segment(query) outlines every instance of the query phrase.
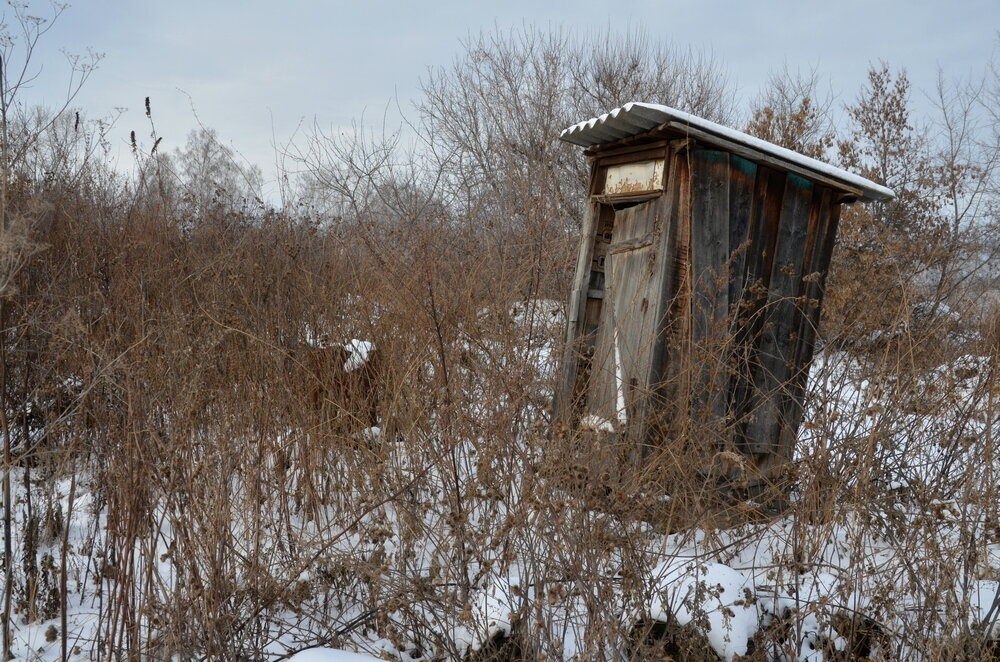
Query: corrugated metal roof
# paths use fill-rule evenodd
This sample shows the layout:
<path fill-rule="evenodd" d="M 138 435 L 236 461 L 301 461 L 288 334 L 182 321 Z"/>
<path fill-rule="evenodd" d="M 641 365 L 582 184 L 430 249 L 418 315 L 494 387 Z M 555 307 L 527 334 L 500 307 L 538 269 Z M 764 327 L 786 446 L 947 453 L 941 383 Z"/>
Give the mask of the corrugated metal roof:
<path fill-rule="evenodd" d="M 736 151 L 750 151 L 749 159 L 759 154 L 766 161 L 794 172 L 840 185 L 844 190 L 858 193 L 862 199 L 883 201 L 896 197 L 892 190 L 849 172 L 741 132 L 667 106 L 637 102 L 631 102 L 600 116 L 575 124 L 560 133 L 560 140 L 586 147 L 610 143 L 641 134 L 663 125 L 707 143 Z"/>

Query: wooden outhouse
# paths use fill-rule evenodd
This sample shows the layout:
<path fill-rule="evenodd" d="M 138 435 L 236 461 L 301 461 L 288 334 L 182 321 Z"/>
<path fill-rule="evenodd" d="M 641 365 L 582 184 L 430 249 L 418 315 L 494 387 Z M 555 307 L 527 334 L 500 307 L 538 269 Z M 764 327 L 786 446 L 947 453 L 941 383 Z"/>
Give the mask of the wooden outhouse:
<path fill-rule="evenodd" d="M 853 174 L 723 126 L 665 106 L 631 102 L 604 115 L 570 126 L 560 139 L 584 147 L 590 164 L 589 197 L 568 313 L 567 342 L 555 407 L 560 429 L 602 431 L 622 442 L 638 460 L 679 440 L 745 453 L 759 466 L 790 459 L 803 408 L 803 395 L 842 203 L 891 200 L 894 192 Z"/>

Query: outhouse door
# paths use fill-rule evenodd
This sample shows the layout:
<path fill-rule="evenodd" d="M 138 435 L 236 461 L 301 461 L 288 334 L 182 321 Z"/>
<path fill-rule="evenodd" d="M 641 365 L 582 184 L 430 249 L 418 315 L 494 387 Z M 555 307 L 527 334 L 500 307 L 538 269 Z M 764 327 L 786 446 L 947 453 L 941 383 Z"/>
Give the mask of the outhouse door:
<path fill-rule="evenodd" d="M 603 302 L 592 366 L 589 392 L 588 413 L 621 429 L 646 429 L 642 426 L 626 425 L 646 416 L 646 404 L 651 395 L 651 376 L 652 356 L 656 348 L 658 318 L 661 309 L 658 298 L 661 255 L 659 249 L 663 229 L 656 200 L 618 209 L 605 209 L 602 218 L 612 220 L 611 228 L 599 227 L 595 250 L 595 270 L 604 272 Z"/>

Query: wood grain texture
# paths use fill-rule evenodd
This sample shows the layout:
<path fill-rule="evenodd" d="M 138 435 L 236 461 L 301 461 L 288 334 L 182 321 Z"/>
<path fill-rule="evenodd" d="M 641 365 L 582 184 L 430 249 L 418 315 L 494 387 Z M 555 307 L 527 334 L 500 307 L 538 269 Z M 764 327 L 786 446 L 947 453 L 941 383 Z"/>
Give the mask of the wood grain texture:
<path fill-rule="evenodd" d="M 725 340 L 721 323 L 729 314 L 729 278 L 728 262 L 730 254 L 730 166 L 729 153 L 711 150 L 695 150 L 692 155 L 690 232 L 691 236 L 692 299 L 691 320 L 693 361 L 697 364 L 692 385 L 693 413 L 702 428 L 721 426 L 726 414 L 727 371 L 723 344 Z"/>
<path fill-rule="evenodd" d="M 780 428 L 787 423 L 785 419 L 788 380 L 792 372 L 794 333 L 799 328 L 796 303 L 802 274 L 803 254 L 809 219 L 812 212 L 811 204 L 814 186 L 811 182 L 790 173 L 786 180 L 767 300 L 754 381 L 760 400 L 747 428 L 747 434 L 753 452 L 759 454 L 779 453 Z"/>
<path fill-rule="evenodd" d="M 574 407 L 573 403 L 575 398 L 574 388 L 577 383 L 581 350 L 580 342 L 584 309 L 590 277 L 590 267 L 600 210 L 598 205 L 589 203 L 585 212 L 574 278 L 567 310 L 567 320 L 564 350 L 561 363 L 560 380 L 555 395 L 554 408 L 557 418 L 562 419 L 563 424 L 570 425 Z"/>
<path fill-rule="evenodd" d="M 729 411 L 735 423 L 735 444 L 747 453 L 752 452 L 753 443 L 747 436 L 747 428 L 758 407 L 760 399 L 755 382 L 760 365 L 759 354 L 760 341 L 765 319 L 764 311 L 767 302 L 773 256 L 785 187 L 785 173 L 759 166 L 753 190 L 754 199 L 747 233 L 748 241 L 741 271 L 733 273 L 741 284 L 740 295 L 733 317 L 733 345 L 731 362 L 733 373 L 730 386 L 730 402 Z"/>
<path fill-rule="evenodd" d="M 747 255 L 750 249 L 749 234 L 755 201 L 754 194 L 754 187 L 758 169 L 757 164 L 737 156 L 730 156 L 729 187 L 730 192 L 729 215 L 730 285 L 728 299 L 730 306 L 735 307 L 743 293 Z"/>
<path fill-rule="evenodd" d="M 829 189 L 824 189 L 817 194 L 818 201 L 814 206 L 815 222 L 810 221 L 814 236 L 804 252 L 807 261 L 800 287 L 799 307 L 799 328 L 793 353 L 794 372 L 789 379 L 789 397 L 786 403 L 787 410 L 785 416 L 787 423 L 782 429 L 779 444 L 781 454 L 788 458 L 792 455 L 797 433 L 802 421 L 804 401 L 810 366 L 814 355 L 820 319 L 826 277 L 829 269 L 839 219 L 840 205 L 833 201 L 834 192 Z"/>

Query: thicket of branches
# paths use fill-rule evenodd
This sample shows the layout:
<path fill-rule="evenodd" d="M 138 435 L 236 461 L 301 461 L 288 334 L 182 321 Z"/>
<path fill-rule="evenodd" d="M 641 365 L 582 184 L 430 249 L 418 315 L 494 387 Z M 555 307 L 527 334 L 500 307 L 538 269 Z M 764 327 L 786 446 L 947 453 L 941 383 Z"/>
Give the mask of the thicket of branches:
<path fill-rule="evenodd" d="M 905 74 L 876 66 L 836 127 L 818 76 L 780 72 L 744 113 L 719 62 L 636 35 L 580 38 L 530 30 L 473 37 L 453 66 L 430 73 L 415 104 L 415 146 L 402 150 L 400 136 L 313 134 L 291 153 L 304 172 L 292 204 L 276 209 L 253 196 L 259 174 L 245 172 L 207 129 L 174 155 L 134 139 L 137 172 L 123 176 L 102 160 L 112 127 L 71 111 L 27 111 L 5 68 L 0 249 L 0 388 L 5 446 L 5 648 L 14 624 L 63 618 L 55 630 L 64 660 L 77 648 L 99 659 L 259 659 L 279 641 L 306 644 L 385 638 L 415 658 L 458 659 L 467 653 L 452 636 L 457 628 L 485 629 L 476 609 L 490 581 L 518 569 L 516 656 L 562 660 L 570 611 L 586 625 L 574 645 L 584 659 L 620 659 L 640 638 L 621 612 L 649 604 L 654 532 L 635 515 L 650 504 L 646 494 L 601 495 L 600 509 L 566 486 L 585 455 L 574 438 L 558 449 L 547 440 L 552 377 L 543 356 L 555 356 L 581 215 L 585 169 L 577 149 L 554 140 L 566 125 L 636 99 L 673 105 L 840 164 L 897 190 L 896 202 L 847 209 L 827 295 L 819 380 L 834 385 L 809 403 L 807 454 L 787 470 L 799 480 L 777 582 L 793 582 L 847 517 L 861 586 L 869 538 L 888 539 L 911 564 L 895 578 L 921 597 L 914 605 L 880 597 L 878 615 L 905 613 L 891 633 L 867 615 L 837 629 L 857 654 L 875 638 L 907 643 L 881 648 L 889 657 L 917 649 L 932 659 L 974 658 L 991 645 L 991 634 L 971 626 L 954 578 L 992 572 L 986 546 L 998 543 L 994 425 L 998 413 L 996 276 L 1000 79 L 993 70 L 971 85 L 941 80 L 934 116 L 914 118 Z M 674 489 L 698 491 L 694 512 L 663 513 L 659 533 L 696 522 L 706 558 L 726 558 L 711 497 L 693 480 Z M 820 605 L 761 635 L 760 660 L 798 649 L 801 625 Z M 361 338 L 378 348 L 365 379 L 342 379 L 342 343 Z M 92 640 L 75 642 L 66 614 L 81 603 L 97 613 Z M 925 445 L 943 449 L 927 473 L 910 471 Z M 927 512 L 902 527 L 899 512 Z M 862 382 L 869 389 L 860 405 L 851 393 Z M 378 431 L 367 414 L 377 399 Z"/>

